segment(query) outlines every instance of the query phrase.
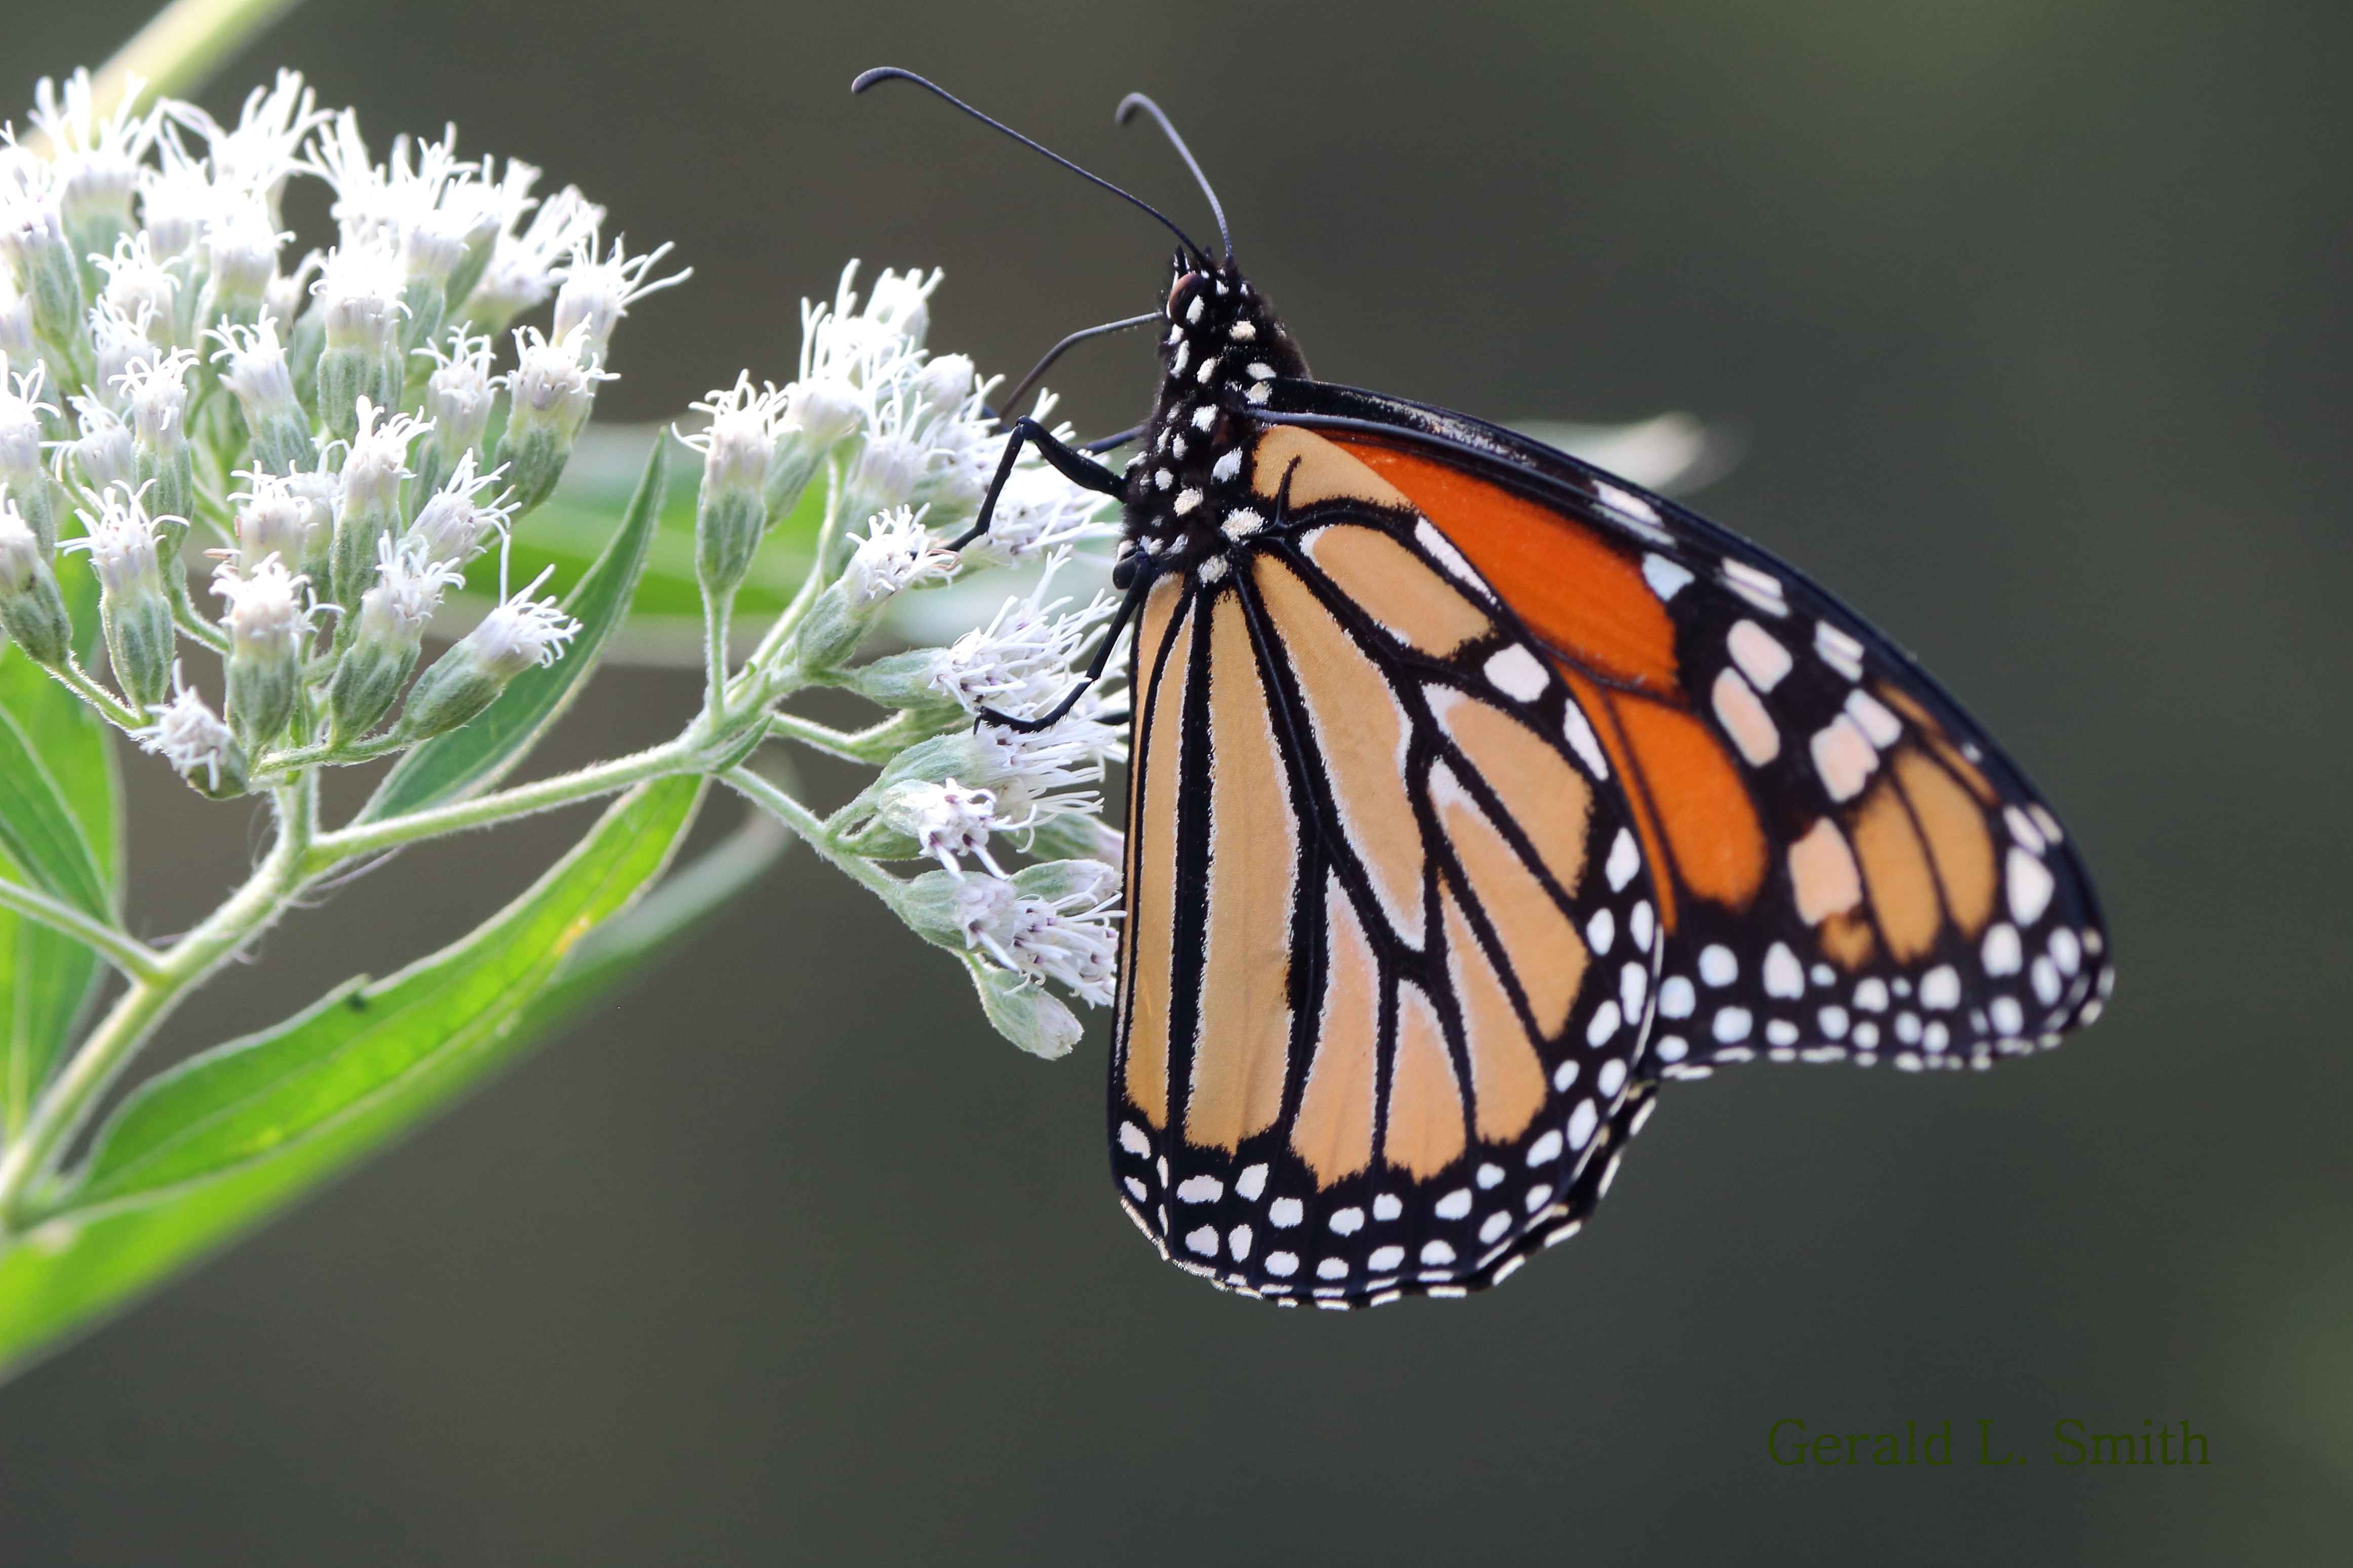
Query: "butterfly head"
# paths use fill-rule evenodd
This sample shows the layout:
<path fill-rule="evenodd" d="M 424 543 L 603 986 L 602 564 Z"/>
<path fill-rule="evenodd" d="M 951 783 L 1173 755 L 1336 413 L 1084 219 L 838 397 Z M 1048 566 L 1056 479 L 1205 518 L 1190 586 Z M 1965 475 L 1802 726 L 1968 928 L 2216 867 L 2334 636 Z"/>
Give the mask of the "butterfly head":
<path fill-rule="evenodd" d="M 1306 376 L 1306 363 L 1264 299 L 1230 262 L 1219 263 L 1178 252 L 1164 310 L 1159 351 L 1165 372 L 1142 451 L 1128 464 L 1128 533 L 1134 548 L 1155 561 L 1155 570 L 1198 565 L 1225 555 L 1241 537 L 1227 526 L 1248 507 L 1245 450 L 1254 424 L 1249 411 L 1266 403 L 1278 379 Z"/>

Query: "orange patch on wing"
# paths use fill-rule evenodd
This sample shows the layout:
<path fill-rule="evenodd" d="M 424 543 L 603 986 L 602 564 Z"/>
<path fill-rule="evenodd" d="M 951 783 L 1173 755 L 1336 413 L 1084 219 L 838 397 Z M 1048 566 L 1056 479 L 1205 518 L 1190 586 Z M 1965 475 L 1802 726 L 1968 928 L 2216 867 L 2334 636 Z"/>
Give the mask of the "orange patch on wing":
<path fill-rule="evenodd" d="M 1364 864 L 1394 925 L 1409 942 L 1420 942 L 1424 856 L 1403 776 L 1408 720 L 1387 678 L 1293 570 L 1271 553 L 1258 553 L 1252 575 L 1298 682 L 1320 751 L 1326 779 L 1345 822 L 1349 843 Z"/>
<path fill-rule="evenodd" d="M 1405 496 L 1465 555 L 1542 641 L 1580 664 L 1615 680 L 1664 692 L 1675 689 L 1677 671 L 1673 628 L 1664 605 L 1642 576 L 1637 563 L 1575 518 L 1415 452 L 1341 435 L 1335 438 Z"/>
<path fill-rule="evenodd" d="M 1432 766 L 1431 790 L 1443 829 L 1467 879 L 1469 890 L 1493 929 L 1539 1032 L 1548 1039 L 1561 1030 L 1583 978 L 1589 955 L 1570 918 L 1440 763 Z"/>
<path fill-rule="evenodd" d="M 1620 794 L 1630 810 L 1646 864 L 1654 868 L 1652 879 L 1662 928 L 1671 935 L 1677 929 L 1677 907 L 1673 878 L 1668 872 L 1672 864 L 1651 804 L 1636 784 L 1640 773 L 1610 699 L 1597 683 L 1565 662 L 1556 661 L 1579 708 L 1587 717 L 1617 777 L 1628 783 Z"/>
<path fill-rule="evenodd" d="M 1335 525 L 1310 532 L 1303 542 L 1310 557 L 1364 613 L 1405 644 L 1436 658 L 1446 658 L 1465 643 L 1489 634 L 1492 621 L 1448 582 L 1435 574 L 1421 559 L 1386 532 L 1366 526 Z"/>
<path fill-rule="evenodd" d="M 1353 454 L 1315 432 L 1295 426 L 1275 426 L 1263 428 L 1251 447 L 1251 486 L 1265 500 L 1284 499 L 1294 511 L 1334 500 L 1356 500 L 1401 511 L 1411 510 L 1410 501 Z"/>
<path fill-rule="evenodd" d="M 1978 769 L 1954 746 L 1941 726 L 1921 704 L 1893 684 L 1882 681 L 1874 689 L 1880 699 L 1912 722 L 1939 759 L 1981 802 L 1989 806 L 2000 804 L 2000 794 Z"/>
<path fill-rule="evenodd" d="M 1188 675 L 1187 647 L 1181 642 L 1171 649 L 1136 732 L 1147 742 L 1135 769 L 1142 789 L 1132 788 L 1127 858 L 1129 900 L 1125 920 L 1128 953 L 1124 1075 L 1126 1095 L 1156 1130 L 1167 1126 L 1170 1010 L 1173 989 L 1176 809 L 1183 734 L 1182 716 Z M 1167 591 L 1155 587 L 1146 603 L 1141 647 L 1156 649 L 1181 634 L 1187 622 L 1172 625 L 1180 584 L 1170 577 Z"/>
<path fill-rule="evenodd" d="M 1188 1142 L 1233 1151 L 1242 1140 L 1272 1125 L 1281 1114 L 1292 1019 L 1288 1001 L 1292 917 L 1297 859 L 1297 826 L 1291 809 L 1287 775 L 1240 599 L 1225 593 L 1211 611 L 1208 704 L 1212 774 L 1206 963 L 1185 1128 Z"/>
<path fill-rule="evenodd" d="M 1428 997 L 1409 981 L 1398 984 L 1398 1039 L 1394 1058 L 1383 1142 L 1384 1163 L 1402 1169 L 1419 1180 L 1434 1175 L 1460 1157 L 1466 1144 L 1461 1092 L 1436 1011 Z"/>
<path fill-rule="evenodd" d="M 1585 868 L 1588 830 L 1593 797 L 1592 785 L 1553 745 L 1504 711 L 1447 689 L 1432 687 L 1427 694 L 1440 725 L 1499 799 L 1505 813 L 1533 845 L 1540 860 L 1567 897 L 1576 895 Z"/>
<path fill-rule="evenodd" d="M 1829 917 L 1820 929 L 1818 939 L 1824 952 L 1841 967 L 1852 972 L 1861 967 L 1871 956 L 1877 939 L 1868 920 L 1852 914 L 1839 914 Z"/>
<path fill-rule="evenodd" d="M 1715 738 L 1694 717 L 1662 704 L 1629 697 L 1612 704 L 1639 768 L 1639 774 L 1673 855 L 1672 863 L 1684 886 L 1696 894 L 1735 910 L 1746 909 L 1762 884 L 1767 867 L 1767 845 L 1754 805 L 1736 767 Z"/>
<path fill-rule="evenodd" d="M 1336 875 L 1327 879 L 1325 907 L 1327 950 L 1325 988 L 1308 1075 L 1292 1130 L 1291 1145 L 1324 1188 L 1367 1167 L 1371 1160 L 1376 1104 L 1376 1061 L 1378 1022 L 1378 972 L 1363 927 Z"/>
<path fill-rule="evenodd" d="M 1968 936 L 1975 938 L 1991 918 L 2000 879 L 1996 848 L 1984 815 L 1964 787 L 1945 769 L 1913 747 L 1899 752 L 1893 767 L 1928 847 L 1951 920 Z"/>
<path fill-rule="evenodd" d="M 1883 778 L 1853 815 L 1852 838 L 1877 921 L 1893 957 L 1906 963 L 1928 952 L 1941 923 L 1940 905 L 1927 851 L 1893 781 Z"/>
<path fill-rule="evenodd" d="M 1547 1085 L 1542 1063 L 1493 966 L 1459 907 L 1451 889 L 1440 895 L 1452 984 L 1462 1015 L 1473 1094 L 1474 1126 L 1481 1140 L 1505 1143 L 1518 1137 L 1545 1104 Z"/>

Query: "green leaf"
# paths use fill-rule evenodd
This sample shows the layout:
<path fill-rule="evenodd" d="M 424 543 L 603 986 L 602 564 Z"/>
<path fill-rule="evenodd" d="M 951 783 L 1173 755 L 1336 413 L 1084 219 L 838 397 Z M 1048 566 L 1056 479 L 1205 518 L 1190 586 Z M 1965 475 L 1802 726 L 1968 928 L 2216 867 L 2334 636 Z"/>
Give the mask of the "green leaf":
<path fill-rule="evenodd" d="M 587 933 L 625 908 L 663 868 L 691 824 L 704 781 L 682 775 L 641 785 L 614 804 L 589 834 L 530 889 L 468 937 L 381 983 L 351 982 L 279 1027 L 214 1049 L 160 1076 L 132 1095 L 100 1132 L 81 1184 L 48 1218 L 0 1253 L 0 1365 L 19 1366 L 27 1355 L 252 1225 L 402 1131 L 546 1032 L 526 1026 L 531 1003 Z"/>
<path fill-rule="evenodd" d="M 564 601 L 564 607 L 583 624 L 564 657 L 552 665 L 529 668 L 515 678 L 491 706 L 470 722 L 415 747 L 391 770 L 356 821 L 380 820 L 463 798 L 491 786 L 521 761 L 576 698 L 628 611 L 657 527 L 667 479 L 668 438 L 663 435 L 654 442 L 636 493 L 606 547 Z"/>
<path fill-rule="evenodd" d="M 34 1094 L 45 1083 L 104 976 L 98 955 L 77 941 L 37 921 L 0 910 L 0 1141 L 20 1131 Z M 0 649 L 0 710 L 13 719 L 47 771 L 90 845 L 112 904 L 120 893 L 121 789 L 107 727 L 90 708 L 16 649 Z M 95 584 L 87 573 L 74 573 L 60 583 L 79 624 L 95 625 Z M 30 873 L 0 852 L 0 875 L 30 883 Z"/>
<path fill-rule="evenodd" d="M 30 884 L 100 920 L 111 919 L 111 898 L 96 857 L 57 783 L 14 715 L 0 708 L 0 847 L 16 863 Z"/>

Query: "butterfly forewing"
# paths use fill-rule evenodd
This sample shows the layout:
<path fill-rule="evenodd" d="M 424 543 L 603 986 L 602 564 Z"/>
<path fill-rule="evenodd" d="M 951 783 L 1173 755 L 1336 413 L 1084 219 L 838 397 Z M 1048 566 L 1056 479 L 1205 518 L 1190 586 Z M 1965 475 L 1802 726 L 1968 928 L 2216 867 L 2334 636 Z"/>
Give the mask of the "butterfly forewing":
<path fill-rule="evenodd" d="M 1250 482 L 1264 505 L 1242 519 L 1225 571 L 1162 579 L 1147 597 L 1136 655 L 1141 685 L 1131 811 L 1129 954 L 1111 1095 L 1114 1161 L 1130 1212 L 1173 1259 L 1232 1288 L 1334 1305 L 1484 1284 L 1590 1209 L 1649 1086 L 1633 1069 L 1660 960 L 1661 922 L 1632 816 L 1573 739 L 1585 725 L 1560 679 L 1479 574 L 1395 489 L 1322 437 L 1274 427 L 1254 447 Z"/>
<path fill-rule="evenodd" d="M 1317 386 L 1305 395 L 1346 420 L 1321 432 L 1403 494 L 1493 584 L 1569 688 L 1662 874 L 1661 915 L 1668 929 L 1651 1054 L 1672 1075 L 1758 1057 L 1957 1067 L 2025 1050 L 2096 1016 L 2111 979 L 2090 880 L 2053 815 L 2019 771 L 1907 656 L 1794 570 L 1688 511 L 1495 429 L 1390 400 Z"/>

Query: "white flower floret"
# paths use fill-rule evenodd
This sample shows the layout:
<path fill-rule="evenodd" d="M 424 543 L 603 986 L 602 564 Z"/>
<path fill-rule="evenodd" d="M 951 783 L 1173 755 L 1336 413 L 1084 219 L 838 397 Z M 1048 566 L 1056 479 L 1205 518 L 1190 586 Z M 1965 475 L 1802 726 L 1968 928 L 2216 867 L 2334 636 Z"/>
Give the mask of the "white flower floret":
<path fill-rule="evenodd" d="M 311 628 L 312 605 L 305 602 L 306 576 L 290 572 L 283 560 L 274 552 L 249 571 L 239 572 L 237 562 L 225 562 L 215 573 L 213 591 L 227 602 L 223 619 L 237 652 L 273 658 L 291 657 Z"/>
<path fill-rule="evenodd" d="M 1102 782 L 1107 761 L 1124 751 L 1116 730 L 1074 712 L 1047 731 L 1029 732 L 984 723 L 968 740 L 977 758 L 973 775 L 997 794 L 999 831 L 1027 833 L 1059 816 L 1099 813 L 1103 797 L 1095 792 L 1072 793 L 1080 786 Z"/>
<path fill-rule="evenodd" d="M 119 238 L 111 256 L 92 257 L 92 262 L 107 279 L 100 293 L 101 303 L 125 320 L 134 322 L 160 346 L 169 346 L 176 315 L 175 303 L 181 284 L 178 269 L 157 259 L 147 236 L 142 232 Z"/>
<path fill-rule="evenodd" d="M 1057 879 L 1066 889 L 1050 898 L 1024 892 L 1018 883 L 970 877 L 956 890 L 956 910 L 969 945 L 985 951 L 1001 965 L 1034 982 L 1052 981 L 1089 1005 L 1106 1005 L 1114 995 L 1119 906 L 1117 873 L 1103 865 L 1096 876 Z"/>
<path fill-rule="evenodd" d="M 35 330 L 31 300 L 17 290 L 7 266 L 0 264 L 0 361 L 37 361 L 39 351 Z"/>
<path fill-rule="evenodd" d="M 183 377 L 197 362 L 197 356 L 189 350 L 176 350 L 155 360 L 133 359 L 115 381 L 130 411 L 137 442 L 154 453 L 174 452 L 185 443 L 188 394 Z"/>
<path fill-rule="evenodd" d="M 113 300 L 103 300 L 89 312 L 89 325 L 94 351 L 95 384 L 103 390 L 107 400 L 119 408 L 121 381 L 134 362 L 153 359 L 169 351 L 154 309 L 144 301 L 138 302 L 134 313 L 126 314 L 122 306 Z"/>
<path fill-rule="evenodd" d="M 314 514 L 328 510 L 297 490 L 297 480 L 325 476 L 284 476 L 239 470 L 237 477 L 247 480 L 248 489 L 228 497 L 236 504 L 235 525 L 238 542 L 237 563 L 240 571 L 250 575 L 273 555 L 285 563 L 301 563 L 313 548 Z"/>
<path fill-rule="evenodd" d="M 507 680 L 529 667 L 552 665 L 563 655 L 564 646 L 582 629 L 580 623 L 564 612 L 554 595 L 533 603 L 531 597 L 555 570 L 551 563 L 527 586 L 492 610 L 470 636 L 482 659 L 483 668 L 498 680 Z"/>
<path fill-rule="evenodd" d="M 593 353 L 601 362 L 615 326 L 629 306 L 651 293 L 684 281 L 692 274 L 690 268 L 648 282 L 648 272 L 674 247 L 667 243 L 642 256 L 628 258 L 623 241 L 617 238 L 603 260 L 597 257 L 597 237 L 593 231 L 575 239 L 556 296 L 552 328 L 553 335 L 561 340 L 576 327 L 586 329 Z"/>
<path fill-rule="evenodd" d="M 125 484 L 107 486 L 97 497 L 98 512 L 77 509 L 86 531 L 82 537 L 64 542 L 60 549 L 85 551 L 107 595 L 117 599 L 162 591 L 155 522 L 147 516 L 142 500 Z"/>
<path fill-rule="evenodd" d="M 90 71 L 77 68 L 60 91 L 54 80 L 45 77 L 37 85 L 32 123 L 48 141 L 63 205 L 69 213 L 102 209 L 129 218 L 140 165 L 157 133 L 158 112 L 137 109 L 146 81 L 134 75 L 126 79 L 122 95 L 109 114 L 99 113 Z"/>
<path fill-rule="evenodd" d="M 132 430 L 113 409 L 96 400 L 78 394 L 69 400 L 76 414 L 80 433 L 79 439 L 61 445 L 69 451 L 84 489 L 95 494 L 119 486 L 127 489 L 134 479 L 135 459 Z"/>
<path fill-rule="evenodd" d="M 563 432 L 567 444 L 586 422 L 593 402 L 596 383 L 618 377 L 596 366 L 589 358 L 587 338 L 581 329 L 553 342 L 536 328 L 522 328 L 514 333 L 518 362 L 515 369 L 498 379 L 510 394 L 518 419 L 535 417 Z"/>
<path fill-rule="evenodd" d="M 225 366 L 219 373 L 219 383 L 237 398 L 249 425 L 258 427 L 267 417 L 291 410 L 299 413 L 290 367 L 278 334 L 276 322 L 266 317 L 254 325 L 209 329 L 206 335 L 224 345 L 211 356 L 214 363 Z"/>
<path fill-rule="evenodd" d="M 227 761 L 235 740 L 231 730 L 185 681 L 180 664 L 175 660 L 172 668 L 173 696 L 168 702 L 151 705 L 148 710 L 155 715 L 155 722 L 130 732 L 132 736 L 147 752 L 163 756 L 182 776 L 191 775 L 199 768 L 206 770 L 211 788 L 219 788 L 221 768 Z"/>
<path fill-rule="evenodd" d="M 356 403 L 358 426 L 341 472 L 343 507 L 353 511 L 365 512 L 396 506 L 400 481 L 410 476 L 406 462 L 410 443 L 430 426 L 406 414 L 394 414 L 378 427 L 376 423 L 383 411 L 363 395 Z"/>
<path fill-rule="evenodd" d="M 903 275 L 886 268 L 877 279 L 860 319 L 873 330 L 895 335 L 914 350 L 922 348 L 928 328 L 928 300 L 944 274 L 936 268 L 926 278 L 911 269 Z"/>
<path fill-rule="evenodd" d="M 378 242 L 342 244 L 328 252 L 311 292 L 319 300 L 326 342 L 330 347 L 355 347 L 380 353 L 393 342 L 406 309 L 400 300 L 406 282 L 398 258 Z"/>
<path fill-rule="evenodd" d="M 396 544 L 388 534 L 377 540 L 378 563 L 376 582 L 363 594 L 356 629 L 357 639 L 379 645 L 414 643 L 438 606 L 444 587 L 463 584 L 463 575 L 445 563 L 432 562 L 413 543 Z"/>
<path fill-rule="evenodd" d="M 41 468 L 42 432 L 39 416 L 45 413 L 54 417 L 58 410 L 39 398 L 45 378 L 45 368 L 37 362 L 30 371 L 9 377 L 0 377 L 0 482 L 26 483 L 28 478 L 38 478 Z"/>
<path fill-rule="evenodd" d="M 1077 678 L 1071 662 L 1092 631 L 1116 613 L 1117 599 L 1101 593 L 1083 609 L 1060 614 L 1070 597 L 1048 599 L 1054 575 L 1069 558 L 1067 551 L 1053 552 L 1037 587 L 1025 598 L 1008 598 L 987 626 L 966 633 L 935 656 L 927 677 L 932 687 L 973 713 L 988 708 L 1016 718 L 1037 718 L 1059 701 Z"/>
<path fill-rule="evenodd" d="M 504 466 L 477 476 L 475 454 L 468 449 L 445 484 L 424 503 L 407 535 L 422 548 L 427 558 L 461 567 L 480 553 L 492 533 L 504 534 L 514 509 L 506 498 L 488 502 L 480 499 L 484 491 L 500 483 L 505 473 Z"/>
<path fill-rule="evenodd" d="M 874 397 L 869 406 L 867 437 L 853 464 L 845 488 L 850 515 L 872 515 L 907 503 L 924 477 L 930 455 L 923 439 L 924 411 L 903 384 Z"/>
<path fill-rule="evenodd" d="M 469 336 L 461 324 L 448 332 L 448 350 L 431 343 L 414 351 L 433 360 L 436 367 L 427 377 L 424 410 L 446 448 L 468 447 L 480 444 L 494 403 L 493 345 L 490 335 Z"/>
<path fill-rule="evenodd" d="M 278 202 L 289 175 L 302 164 L 297 151 L 312 132 L 332 121 L 332 113 L 317 109 L 314 95 L 299 72 L 281 68 L 269 88 L 254 88 L 244 100 L 237 127 L 227 130 L 196 104 L 170 100 L 161 106 L 167 116 L 206 139 L 210 176 L 221 190 L 257 194 L 263 197 L 275 219 Z M 169 170 L 172 155 L 167 152 L 164 163 Z"/>
<path fill-rule="evenodd" d="M 987 851 L 990 834 L 996 826 L 997 800 L 992 791 L 963 785 L 953 777 L 938 783 L 911 782 L 892 789 L 881 815 L 918 842 L 922 855 L 937 860 L 951 876 L 961 879 L 965 874 L 958 857 L 970 854 L 985 867 L 992 879 L 1005 875 Z"/>
<path fill-rule="evenodd" d="M 215 310 L 230 301 L 262 304 L 276 276 L 279 249 L 293 234 L 277 229 L 265 199 L 257 194 L 239 194 L 218 203 L 204 223 L 203 244 L 209 270 L 206 297 Z"/>
<path fill-rule="evenodd" d="M 510 210 L 505 226 L 497 235 L 484 274 L 462 309 L 452 313 L 492 331 L 503 328 L 514 316 L 544 301 L 554 288 L 559 265 L 581 239 L 595 235 L 605 211 L 570 185 L 538 205 L 526 228 L 515 227 L 529 202 L 512 194 L 517 186 L 527 191 L 530 178 L 515 179 L 519 166 L 509 163 Z"/>
<path fill-rule="evenodd" d="M 902 507 L 871 519 L 866 535 L 860 537 L 841 581 L 850 608 L 863 610 L 907 590 L 947 581 L 957 568 L 957 557 L 936 543 L 916 510 Z"/>
<path fill-rule="evenodd" d="M 703 430 L 679 438 L 705 456 L 705 493 L 727 489 L 760 490 L 765 483 L 777 438 L 785 421 L 788 395 L 777 388 L 754 389 L 746 370 L 732 387 L 712 391 L 706 400 L 690 404 L 690 409 L 708 415 L 710 422 Z"/>

